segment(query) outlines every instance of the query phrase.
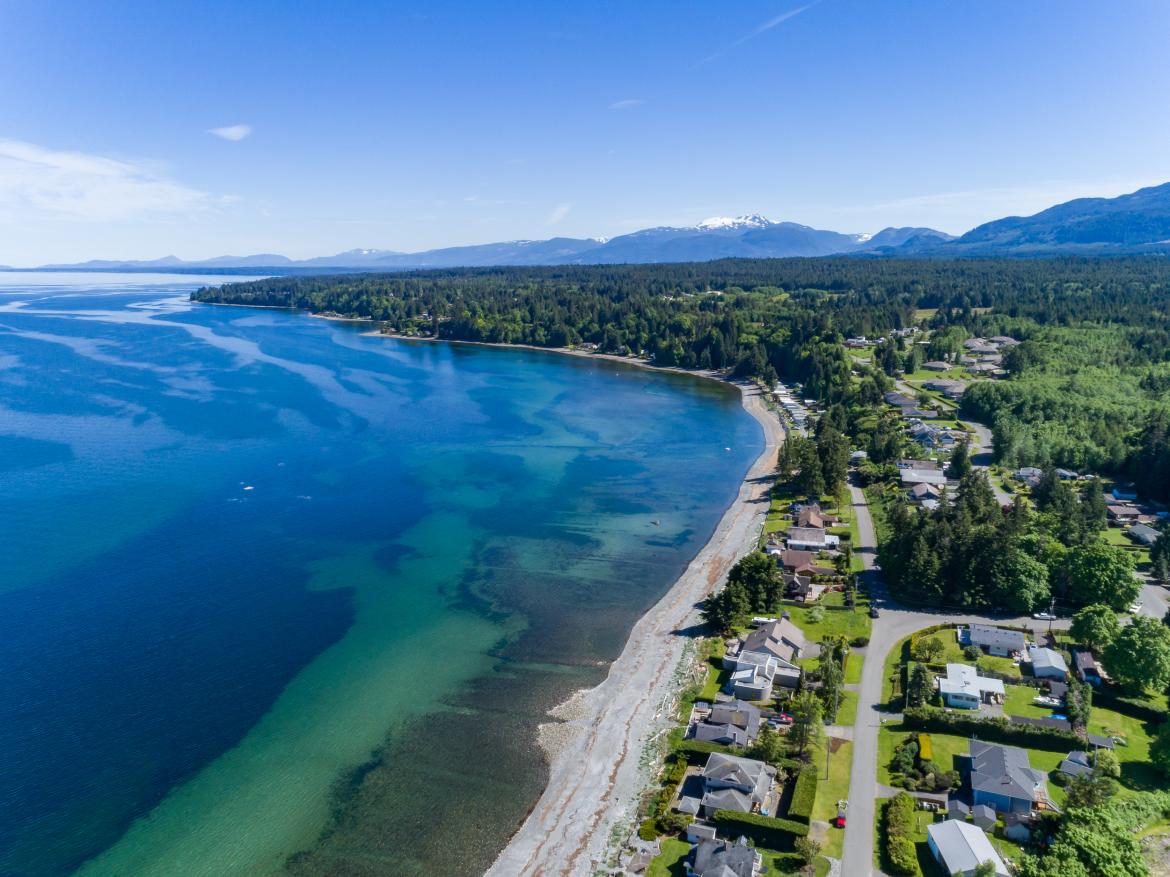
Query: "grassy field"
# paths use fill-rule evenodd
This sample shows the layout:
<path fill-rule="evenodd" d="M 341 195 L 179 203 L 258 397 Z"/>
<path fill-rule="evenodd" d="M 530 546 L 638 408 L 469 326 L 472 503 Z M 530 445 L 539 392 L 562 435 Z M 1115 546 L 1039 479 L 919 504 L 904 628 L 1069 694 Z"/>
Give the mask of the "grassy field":
<path fill-rule="evenodd" d="M 900 696 L 901 692 L 896 690 L 896 684 L 899 668 L 902 662 L 902 652 L 905 645 L 913 636 L 907 636 L 894 645 L 885 659 L 883 674 L 882 703 L 889 705 L 896 695 Z"/>
<path fill-rule="evenodd" d="M 1005 685 L 1005 698 L 1004 709 L 1007 714 L 1032 718 L 1049 718 L 1053 712 L 1052 708 L 1034 704 L 1033 699 L 1041 692 L 1037 689 L 1027 685 L 1010 685 Z"/>
<path fill-rule="evenodd" d="M 890 762 L 897 746 L 903 742 L 911 732 L 899 723 L 888 723 L 883 725 L 879 733 L 878 764 L 878 782 L 900 788 L 896 776 L 890 772 Z M 930 737 L 934 763 L 947 770 L 954 768 L 953 756 L 969 752 L 969 740 L 965 737 L 947 734 L 931 733 Z"/>
<path fill-rule="evenodd" d="M 726 649 L 726 643 L 722 638 L 716 637 L 709 640 L 710 645 L 706 647 L 708 652 L 707 663 L 707 675 L 703 685 L 696 699 L 709 702 L 714 700 L 715 696 L 730 677 L 730 670 L 724 670 L 721 666 L 721 662 Z"/>
<path fill-rule="evenodd" d="M 835 724 L 845 726 L 851 726 L 855 724 L 857 715 L 859 694 L 855 691 L 845 690 L 841 694 L 841 700 Z"/>
<path fill-rule="evenodd" d="M 1139 545 L 1129 538 L 1121 528 L 1113 527 L 1106 527 L 1100 534 L 1103 539 L 1110 544 L 1121 547 L 1131 554 L 1138 568 L 1142 569 L 1150 566 L 1150 558 L 1149 549 Z"/>
<path fill-rule="evenodd" d="M 661 843 L 661 853 L 651 861 L 646 872 L 647 877 L 684 877 L 686 872 L 684 859 L 689 852 L 691 845 L 684 840 L 672 839 L 664 839 Z"/>
<path fill-rule="evenodd" d="M 1121 780 L 1126 789 L 1143 790 L 1165 789 L 1166 783 L 1149 761 L 1149 749 L 1151 736 L 1157 731 L 1154 725 L 1114 711 L 1093 706 L 1088 727 L 1090 733 L 1106 736 L 1118 736 L 1125 739 L 1125 745 L 1117 744 L 1114 750 L 1121 765 L 1122 773 Z"/>
<path fill-rule="evenodd" d="M 852 742 L 845 740 L 829 741 L 830 747 L 828 780 L 824 779 L 824 750 L 820 750 L 813 760 L 821 772 L 812 817 L 813 821 L 828 821 L 836 817 L 837 811 L 837 801 L 848 798 L 852 758 Z M 843 851 L 844 830 L 831 827 L 823 850 L 824 854 L 839 859 Z"/>
<path fill-rule="evenodd" d="M 973 663 L 965 658 L 963 654 L 963 647 L 959 644 L 954 630 L 948 629 L 927 635 L 938 638 L 945 645 L 945 650 L 942 656 L 933 663 Z M 982 655 L 976 663 L 979 668 L 1009 675 L 1021 676 L 1019 666 L 1009 658 L 987 655 Z"/>
<path fill-rule="evenodd" d="M 804 633 L 810 643 L 818 642 L 826 636 L 843 635 L 850 639 L 860 636 L 869 636 L 872 624 L 868 616 L 868 601 L 860 594 L 855 608 L 851 610 L 843 607 L 844 595 L 839 590 L 824 595 L 818 603 L 810 606 L 800 605 L 785 605 L 785 610 L 789 612 L 793 621 Z M 812 621 L 809 617 L 819 607 L 821 611 L 821 621 Z"/>
<path fill-rule="evenodd" d="M 860 683 L 864 662 L 864 656 L 855 652 L 851 652 L 846 658 L 846 662 L 844 680 L 846 684 L 853 684 Z"/>

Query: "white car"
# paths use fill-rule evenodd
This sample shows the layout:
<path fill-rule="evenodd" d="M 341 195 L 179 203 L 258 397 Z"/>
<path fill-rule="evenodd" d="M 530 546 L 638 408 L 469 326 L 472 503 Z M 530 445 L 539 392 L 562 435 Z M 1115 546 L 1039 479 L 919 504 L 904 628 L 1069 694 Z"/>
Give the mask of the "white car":
<path fill-rule="evenodd" d="M 1053 613 L 1046 611 L 1040 611 L 1033 613 L 1032 617 L 1036 620 L 1049 621 L 1056 620 L 1057 616 Z"/>
<path fill-rule="evenodd" d="M 1140 602 L 1136 602 L 1128 608 L 1129 614 L 1138 614 L 1142 612 L 1143 608 L 1143 604 Z"/>

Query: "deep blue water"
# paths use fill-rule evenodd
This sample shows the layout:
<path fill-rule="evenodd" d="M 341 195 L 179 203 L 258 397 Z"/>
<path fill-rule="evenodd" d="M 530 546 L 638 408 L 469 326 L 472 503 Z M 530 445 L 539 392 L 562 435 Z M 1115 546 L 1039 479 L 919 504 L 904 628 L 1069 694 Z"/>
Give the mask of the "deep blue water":
<path fill-rule="evenodd" d="M 531 734 L 543 711 L 578 686 L 593 684 L 622 646 L 633 620 L 660 596 L 710 533 L 763 440 L 733 392 L 710 382 L 544 353 L 396 341 L 362 334 L 370 328 L 277 311 L 191 305 L 189 277 L 0 276 L 0 875 L 179 873 L 377 873 L 390 860 L 398 873 L 469 873 L 489 862 L 540 790 L 544 771 Z M 452 780 L 431 793 L 435 812 L 414 822 L 417 786 L 442 771 Z M 256 823 L 245 828 L 232 809 L 245 799 Z M 454 862 L 444 850 L 454 839 L 471 851 Z M 487 748 L 493 759 L 465 758 Z"/>

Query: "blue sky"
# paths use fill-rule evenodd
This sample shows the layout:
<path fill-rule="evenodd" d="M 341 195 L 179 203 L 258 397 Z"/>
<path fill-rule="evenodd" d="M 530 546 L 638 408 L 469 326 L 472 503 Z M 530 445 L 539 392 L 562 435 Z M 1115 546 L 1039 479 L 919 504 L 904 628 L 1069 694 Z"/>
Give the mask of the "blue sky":
<path fill-rule="evenodd" d="M 0 1 L 0 263 L 19 265 L 99 257 L 136 258 L 277 252 L 302 258 L 361 246 L 403 250 L 517 238 L 612 236 L 643 227 L 753 212 L 852 233 L 911 223 L 958 233 L 997 216 L 1031 212 L 1078 195 L 1111 195 L 1170 179 L 1170 4 L 1157 0 L 1113 4 L 1075 0 L 951 3 L 934 0 L 713 3 L 189 3 Z"/>

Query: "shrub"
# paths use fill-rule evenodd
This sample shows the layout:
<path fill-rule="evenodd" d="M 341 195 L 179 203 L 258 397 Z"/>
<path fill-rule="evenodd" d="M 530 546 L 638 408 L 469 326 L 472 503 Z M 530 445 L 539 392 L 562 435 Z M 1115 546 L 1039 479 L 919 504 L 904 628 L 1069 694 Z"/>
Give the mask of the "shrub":
<path fill-rule="evenodd" d="M 912 730 L 948 733 L 966 737 L 975 737 L 987 741 L 1057 751 L 1083 747 L 1083 741 L 1073 732 L 1060 729 L 1013 723 L 1004 718 L 993 718 L 983 719 L 946 712 L 933 707 L 915 707 L 905 709 L 903 715 L 903 725 Z"/>
<path fill-rule="evenodd" d="M 807 837 L 809 830 L 809 825 L 790 820 L 728 810 L 717 810 L 713 819 L 721 835 L 729 837 L 744 836 L 760 845 L 769 849 L 784 851 L 791 850 L 796 837 Z"/>
<path fill-rule="evenodd" d="M 640 838 L 645 841 L 653 841 L 657 839 L 659 835 L 655 818 L 647 818 L 639 825 L 638 834 Z"/>
<path fill-rule="evenodd" d="M 915 845 L 912 839 L 915 804 L 914 800 L 908 793 L 900 792 L 884 804 L 885 835 L 887 858 L 891 870 L 896 874 L 913 875 L 919 872 Z"/>
<path fill-rule="evenodd" d="M 1049 772 L 1049 780 L 1055 785 L 1062 788 L 1068 785 L 1070 777 L 1067 774 L 1055 769 Z"/>
<path fill-rule="evenodd" d="M 817 791 L 818 773 L 816 769 L 810 765 L 803 768 L 797 776 L 794 786 L 788 810 L 786 815 L 790 819 L 802 822 L 806 824 L 810 821 Z"/>
<path fill-rule="evenodd" d="M 867 646 L 869 642 L 869 637 L 865 636 L 856 636 L 850 642 L 851 647 L 859 648 Z"/>
<path fill-rule="evenodd" d="M 657 829 L 663 833 L 676 833 L 685 829 L 693 821 L 690 816 L 677 811 L 669 810 L 657 817 L 656 824 Z"/>
<path fill-rule="evenodd" d="M 971 661 L 977 661 L 982 655 L 982 650 L 977 646 L 969 645 L 963 649 L 963 655 L 966 660 Z"/>
<path fill-rule="evenodd" d="M 921 733 L 917 737 L 919 752 L 919 757 L 924 761 L 933 761 L 932 743 L 929 734 Z"/>

